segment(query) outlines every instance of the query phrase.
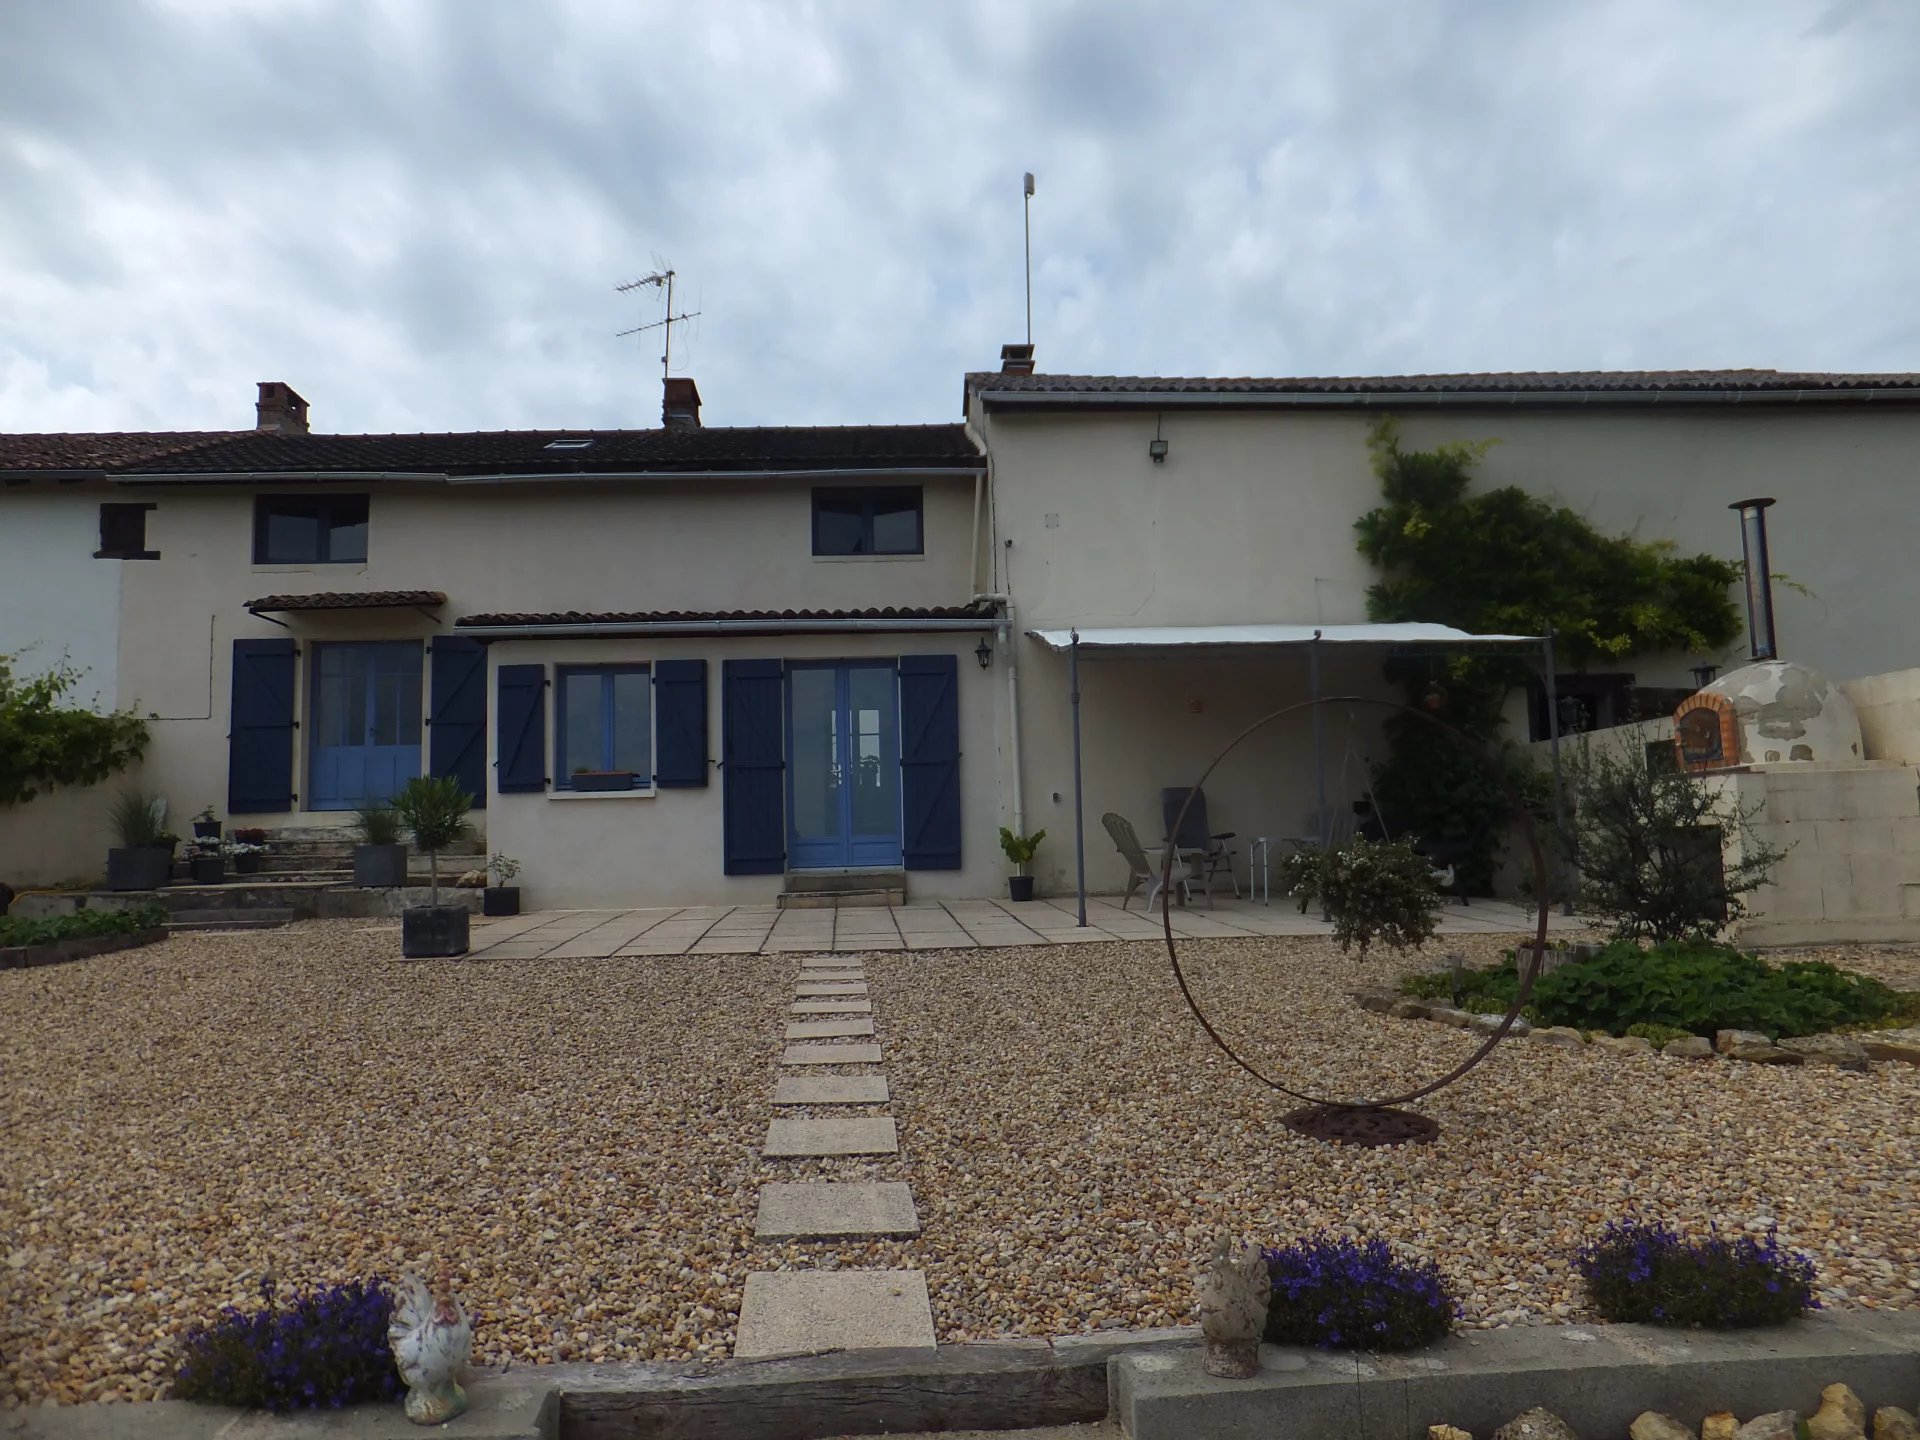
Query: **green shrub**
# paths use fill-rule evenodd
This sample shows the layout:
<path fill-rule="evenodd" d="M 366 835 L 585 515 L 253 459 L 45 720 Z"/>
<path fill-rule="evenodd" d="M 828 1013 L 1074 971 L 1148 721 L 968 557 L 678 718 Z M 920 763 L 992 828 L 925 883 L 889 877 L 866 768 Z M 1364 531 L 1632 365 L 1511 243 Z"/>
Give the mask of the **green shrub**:
<path fill-rule="evenodd" d="M 130 785 L 120 790 L 108 803 L 108 821 L 121 848 L 154 848 L 164 843 L 162 837 L 164 833 L 160 815 L 162 800 L 158 794 Z"/>
<path fill-rule="evenodd" d="M 401 843 L 404 827 L 399 811 L 386 804 L 370 804 L 357 807 L 353 826 L 359 833 L 365 845 L 389 845 Z"/>
<path fill-rule="evenodd" d="M 1689 939 L 1643 949 L 1632 941 L 1616 941 L 1588 959 L 1571 963 L 1538 978 L 1525 1013 L 1532 1022 L 1617 1035 L 1639 1035 L 1655 1043 L 1732 1028 L 1756 1030 L 1774 1037 L 1813 1034 L 1851 1026 L 1894 1023 L 1920 1012 L 1920 993 L 1896 991 L 1874 979 L 1821 962 L 1792 961 L 1776 966 L 1717 943 Z M 1503 1012 L 1516 998 L 1519 976 L 1511 954 L 1500 966 L 1460 972 L 1460 1005 L 1478 1012 Z M 1400 990 L 1417 998 L 1452 1001 L 1455 976 L 1446 970 L 1403 978 Z"/>
<path fill-rule="evenodd" d="M 1357 948 L 1364 954 L 1377 939 L 1395 949 L 1417 948 L 1435 933 L 1441 904 L 1431 861 L 1416 851 L 1412 837 L 1377 844 L 1358 837 L 1338 848 L 1305 847 L 1283 858 L 1278 867 L 1283 888 L 1299 898 L 1301 913 L 1317 898 L 1333 921 L 1335 938 L 1343 950 Z"/>
<path fill-rule="evenodd" d="M 0 946 L 36 946 L 66 940 L 106 935 L 131 934 L 160 927 L 166 922 L 166 910 L 158 904 L 126 909 L 85 909 L 69 914 L 37 919 L 0 915 Z"/>

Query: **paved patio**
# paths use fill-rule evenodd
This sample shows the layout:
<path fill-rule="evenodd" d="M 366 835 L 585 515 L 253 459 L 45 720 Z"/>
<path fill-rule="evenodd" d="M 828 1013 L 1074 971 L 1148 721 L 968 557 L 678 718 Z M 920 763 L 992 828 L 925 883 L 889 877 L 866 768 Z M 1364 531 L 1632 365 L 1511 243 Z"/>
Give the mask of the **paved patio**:
<path fill-rule="evenodd" d="M 473 922 L 471 959 L 595 958 L 674 955 L 957 949 L 1155 939 L 1162 935 L 1158 913 L 1143 914 L 1137 903 L 1125 913 L 1113 897 L 1088 897 L 1088 927 L 1078 927 L 1075 901 L 1070 896 L 1021 904 L 983 899 L 891 907 L 781 910 L 770 905 L 546 911 Z M 1216 907 L 1174 908 L 1174 932 L 1181 937 L 1324 936 L 1333 928 L 1314 913 L 1301 915 L 1294 903 L 1220 899 Z M 1489 900 L 1447 904 L 1440 926 L 1441 934 L 1505 934 L 1532 930 L 1536 921 L 1519 905 Z M 1584 928 L 1587 922 L 1555 914 L 1554 930 Z"/>

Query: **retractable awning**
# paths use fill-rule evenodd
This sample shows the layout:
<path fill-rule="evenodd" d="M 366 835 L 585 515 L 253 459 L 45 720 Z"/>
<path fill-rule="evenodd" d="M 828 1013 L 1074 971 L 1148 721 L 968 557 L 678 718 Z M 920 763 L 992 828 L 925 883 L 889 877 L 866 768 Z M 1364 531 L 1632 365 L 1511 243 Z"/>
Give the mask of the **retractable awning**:
<path fill-rule="evenodd" d="M 1475 634 L 1432 622 L 1351 624 L 1255 624 L 1198 626 L 1088 627 L 1076 632 L 1081 651 L 1147 648 L 1291 645 L 1318 642 L 1330 644 L 1417 645 L 1455 646 L 1474 644 L 1539 645 L 1544 637 L 1506 634 Z M 1030 629 L 1027 634 L 1055 650 L 1068 650 L 1076 637 L 1073 629 Z"/>

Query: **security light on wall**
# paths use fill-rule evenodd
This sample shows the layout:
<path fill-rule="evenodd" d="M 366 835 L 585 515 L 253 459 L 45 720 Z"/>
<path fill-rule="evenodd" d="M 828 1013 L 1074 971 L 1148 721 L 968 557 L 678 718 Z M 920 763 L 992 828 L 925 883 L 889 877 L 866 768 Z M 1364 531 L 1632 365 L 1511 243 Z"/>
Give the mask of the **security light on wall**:
<path fill-rule="evenodd" d="M 1149 454 L 1154 464 L 1160 464 L 1165 462 L 1168 452 L 1168 442 L 1161 436 L 1161 418 L 1156 415 L 1156 432 L 1149 444 Z"/>

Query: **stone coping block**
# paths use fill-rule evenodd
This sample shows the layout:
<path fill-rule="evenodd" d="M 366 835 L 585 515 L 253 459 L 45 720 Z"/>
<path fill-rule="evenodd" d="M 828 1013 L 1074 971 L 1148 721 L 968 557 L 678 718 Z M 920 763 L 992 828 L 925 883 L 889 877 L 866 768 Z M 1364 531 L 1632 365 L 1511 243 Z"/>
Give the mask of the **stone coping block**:
<path fill-rule="evenodd" d="M 869 987 L 862 981 L 834 981 L 818 983 L 801 983 L 796 986 L 796 995 L 800 997 L 866 997 L 869 993 Z"/>
<path fill-rule="evenodd" d="M 1785 1326 L 1740 1332 L 1690 1332 L 1635 1325 L 1545 1326 L 1454 1336 L 1422 1351 L 1393 1355 L 1354 1355 L 1262 1346 L 1262 1373 L 1248 1381 L 1218 1380 L 1203 1375 L 1199 1346 L 1118 1357 L 1111 1373 L 1114 1416 L 1133 1440 L 1172 1440 L 1204 1435 L 1211 1440 L 1401 1440 L 1442 1422 L 1484 1436 L 1535 1405 L 1551 1410 L 1582 1435 L 1623 1435 L 1638 1414 L 1649 1409 L 1693 1420 L 1724 1408 L 1744 1418 L 1788 1407 L 1810 1415 L 1824 1386 L 1841 1380 L 1854 1387 L 1869 1407 L 1907 1403 L 1920 1386 L 1920 1312 L 1822 1313 Z"/>
<path fill-rule="evenodd" d="M 869 1017 L 832 1020 L 792 1022 L 786 1027 L 785 1038 L 791 1040 L 826 1039 L 871 1036 L 876 1033 L 873 1020 Z"/>
<path fill-rule="evenodd" d="M 761 1185 L 755 1231 L 755 1238 L 797 1240 L 852 1237 L 911 1238 L 921 1233 L 918 1217 L 908 1184 L 901 1182 L 823 1182 L 807 1184 L 771 1183 Z"/>
<path fill-rule="evenodd" d="M 735 1347 L 735 1358 L 769 1357 L 832 1350 L 934 1348 L 936 1343 L 924 1273 L 911 1270 L 799 1270 L 747 1274 Z"/>
<path fill-rule="evenodd" d="M 882 1062 L 882 1047 L 877 1044 L 794 1044 L 785 1047 L 781 1063 L 786 1066 L 798 1066 L 832 1064 L 877 1064 Z"/>
<path fill-rule="evenodd" d="M 883 1076 L 785 1076 L 778 1079 L 772 1103 L 778 1105 L 883 1104 L 890 1100 L 889 1084 Z"/>
<path fill-rule="evenodd" d="M 776 1118 L 771 1120 L 761 1154 L 769 1158 L 855 1155 L 883 1155 L 896 1153 L 898 1148 L 896 1123 L 893 1117 L 822 1118 Z"/>
<path fill-rule="evenodd" d="M 800 963 L 803 970 L 826 969 L 860 969 L 860 963 L 843 955 L 809 955 L 802 957 Z"/>

